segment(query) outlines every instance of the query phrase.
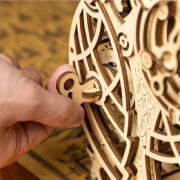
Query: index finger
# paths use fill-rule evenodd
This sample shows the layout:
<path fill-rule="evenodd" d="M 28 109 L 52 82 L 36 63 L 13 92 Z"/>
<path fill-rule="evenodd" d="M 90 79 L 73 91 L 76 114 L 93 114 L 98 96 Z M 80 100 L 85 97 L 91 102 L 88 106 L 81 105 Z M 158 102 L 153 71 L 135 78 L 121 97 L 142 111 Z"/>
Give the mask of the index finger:
<path fill-rule="evenodd" d="M 12 57 L 6 54 L 2 53 L 0 53 L 0 58 L 4 60 L 15 67 L 19 69 L 21 68 L 20 64 Z"/>

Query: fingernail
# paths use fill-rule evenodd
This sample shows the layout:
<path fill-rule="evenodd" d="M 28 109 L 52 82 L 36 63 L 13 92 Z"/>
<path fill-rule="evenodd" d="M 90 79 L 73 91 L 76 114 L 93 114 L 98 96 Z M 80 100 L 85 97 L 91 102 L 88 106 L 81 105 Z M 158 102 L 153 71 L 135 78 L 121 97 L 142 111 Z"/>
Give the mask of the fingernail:
<path fill-rule="evenodd" d="M 76 110 L 76 114 L 75 119 L 71 125 L 69 126 L 72 127 L 76 127 L 80 125 L 84 118 L 84 113 L 85 115 L 84 108 L 83 110 L 82 106 L 78 105 L 75 106 Z"/>
<path fill-rule="evenodd" d="M 32 79 L 33 80 L 34 80 L 34 76 L 30 73 L 28 71 L 22 70 L 23 74 L 27 77 Z"/>

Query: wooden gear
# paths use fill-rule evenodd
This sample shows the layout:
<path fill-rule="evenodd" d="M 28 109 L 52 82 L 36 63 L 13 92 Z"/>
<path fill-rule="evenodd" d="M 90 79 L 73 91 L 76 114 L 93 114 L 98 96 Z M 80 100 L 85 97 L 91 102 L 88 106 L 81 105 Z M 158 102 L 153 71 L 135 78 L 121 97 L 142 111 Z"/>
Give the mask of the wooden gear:
<path fill-rule="evenodd" d="M 68 95 L 71 90 L 72 98 L 83 104 L 86 114 L 83 126 L 93 151 L 87 150 L 93 160 L 92 151 L 102 166 L 98 165 L 99 172 L 93 167 L 91 173 L 93 178 L 119 180 L 135 179 L 140 180 L 146 180 L 175 179 L 179 172 L 180 158 L 180 52 L 180 1 L 141 0 L 132 0 L 128 1 L 118 0 L 81 0 L 74 16 L 71 29 L 69 48 L 69 63 L 76 69 L 78 78 L 70 73 L 63 75 L 65 79 L 58 88 L 62 94 Z M 68 79 L 74 79 L 76 85 L 69 91 L 64 89 L 64 82 Z M 102 167 L 107 176 L 103 176 Z M 59 84 L 61 84 L 61 77 L 60 78 Z M 96 166 L 94 162 L 92 166 Z M 165 173 L 162 172 L 166 169 Z"/>

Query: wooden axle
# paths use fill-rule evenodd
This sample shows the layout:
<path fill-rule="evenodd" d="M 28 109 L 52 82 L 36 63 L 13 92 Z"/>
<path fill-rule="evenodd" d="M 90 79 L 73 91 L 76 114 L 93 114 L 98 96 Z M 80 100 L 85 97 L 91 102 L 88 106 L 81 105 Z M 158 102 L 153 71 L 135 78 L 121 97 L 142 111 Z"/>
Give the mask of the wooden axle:
<path fill-rule="evenodd" d="M 61 75 L 60 76 L 57 81 L 56 86 L 57 89 L 60 94 L 67 96 L 71 98 L 79 104 L 81 104 L 85 102 L 91 103 L 101 98 L 102 92 L 101 87 L 98 81 L 95 77 L 92 77 L 87 79 L 81 83 L 79 83 L 79 80 L 77 75 L 71 72 L 66 72 Z M 71 81 L 71 83 L 69 87 L 67 88 L 65 88 L 64 83 L 70 79 Z"/>

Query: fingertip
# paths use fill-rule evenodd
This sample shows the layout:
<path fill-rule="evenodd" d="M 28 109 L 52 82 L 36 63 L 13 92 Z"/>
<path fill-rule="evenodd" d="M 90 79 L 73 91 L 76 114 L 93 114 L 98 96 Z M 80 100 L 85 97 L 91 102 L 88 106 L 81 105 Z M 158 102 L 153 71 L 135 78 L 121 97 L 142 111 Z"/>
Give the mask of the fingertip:
<path fill-rule="evenodd" d="M 76 71 L 74 67 L 68 64 L 63 64 L 65 65 L 61 65 L 59 68 L 59 70 L 61 74 L 65 72 L 70 71 L 74 73 L 76 73 Z"/>
<path fill-rule="evenodd" d="M 78 104 L 71 99 L 65 96 L 61 95 L 59 95 L 58 98 L 62 100 L 60 101 L 59 101 L 61 105 L 61 111 L 57 112 L 60 113 L 58 117 L 59 117 L 58 123 L 59 122 L 57 127 L 78 127 L 82 122 L 84 118 L 85 113 L 84 110 L 81 105 Z"/>
<path fill-rule="evenodd" d="M 68 64 L 63 64 L 65 65 L 62 65 L 56 69 L 56 70 L 53 74 L 48 83 L 46 86 L 46 90 L 50 91 L 51 92 L 58 93 L 57 89 L 56 88 L 56 84 L 57 80 L 61 74 L 63 74 L 65 72 L 69 71 L 75 73 L 76 73 L 76 71 L 73 66 L 72 66 Z M 72 82 L 67 82 L 67 84 L 69 84 Z"/>
<path fill-rule="evenodd" d="M 75 119 L 71 125 L 69 126 L 72 127 L 77 127 L 81 124 L 84 119 L 85 113 L 83 108 L 81 107 L 83 106 L 77 105 L 76 104 L 77 115 Z"/>

